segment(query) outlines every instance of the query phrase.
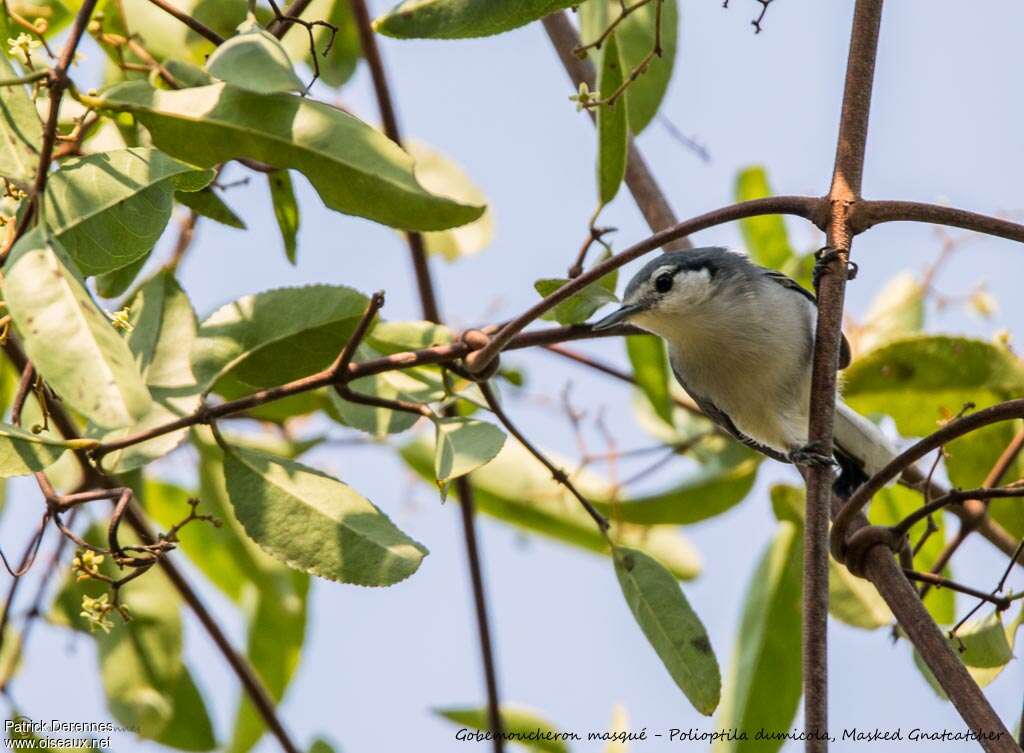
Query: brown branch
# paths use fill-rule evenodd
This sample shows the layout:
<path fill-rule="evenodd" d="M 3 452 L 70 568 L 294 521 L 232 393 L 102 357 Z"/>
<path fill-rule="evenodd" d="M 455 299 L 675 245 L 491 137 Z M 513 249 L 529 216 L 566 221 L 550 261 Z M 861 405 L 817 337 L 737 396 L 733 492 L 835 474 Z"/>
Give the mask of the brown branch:
<path fill-rule="evenodd" d="M 35 371 L 31 363 L 28 363 L 24 368 L 12 403 L 11 414 L 11 423 L 20 427 L 22 420 L 22 412 L 29 393 L 36 378 Z"/>
<path fill-rule="evenodd" d="M 892 528 L 900 535 L 905 535 L 914 524 L 947 506 L 963 503 L 968 500 L 985 500 L 995 498 L 1007 498 L 1024 496 L 1024 486 L 1016 486 L 1012 485 L 1007 487 L 985 487 L 967 490 L 953 490 L 913 511 Z"/>
<path fill-rule="evenodd" d="M 236 651 L 211 613 L 176 565 L 167 557 L 160 557 L 157 563 L 196 616 L 229 664 L 264 722 L 277 739 L 286 753 L 298 753 L 298 749 L 289 736 L 277 715 L 273 699 L 244 657 Z M 154 544 L 157 540 L 151 531 L 140 508 L 133 503 L 128 505 L 125 518 L 144 544 Z M 110 489 L 123 485 L 95 468 L 82 451 L 76 451 L 75 455 L 87 479 L 102 487 Z M 66 440 L 80 437 L 77 428 L 61 404 L 53 405 L 51 416 L 58 431 Z M 28 361 L 16 338 L 11 335 L 3 346 L 6 355 L 16 368 L 23 370 Z M 55 496 L 44 476 L 40 486 L 50 487 L 43 494 Z"/>
<path fill-rule="evenodd" d="M 193 17 L 185 13 L 170 3 L 165 0 L 149 0 L 150 3 L 164 11 L 218 47 L 226 40 L 217 33 Z"/>
<path fill-rule="evenodd" d="M 641 153 L 630 135 L 625 182 L 652 232 L 657 232 L 677 224 L 678 220 L 667 199 L 647 165 Z M 589 59 L 576 57 L 575 51 L 582 42 L 566 11 L 547 15 L 542 22 L 546 32 L 575 89 L 583 82 L 591 89 L 596 88 L 596 73 Z M 692 247 L 690 241 L 684 236 L 675 239 L 665 245 L 666 250 L 676 250 Z M 588 110 L 593 121 L 595 114 Z"/>
<path fill-rule="evenodd" d="M 1024 243 L 1024 226 L 1010 221 L 969 211 L 938 205 L 906 201 L 876 200 L 860 200 L 852 207 L 849 218 L 851 233 L 858 234 L 878 224 L 899 221 L 922 222 L 960 228 L 989 235 L 1000 237 Z"/>
<path fill-rule="evenodd" d="M 989 540 L 995 525 L 988 515 L 988 502 L 981 495 L 965 500 L 959 509 L 961 524 L 956 536 L 943 549 L 931 567 L 932 573 L 940 573 L 970 535 L 979 529 Z M 1024 448 L 1024 430 L 1019 430 L 998 458 L 982 483 L 982 489 L 988 489 L 998 484 Z M 1004 553 L 1013 554 L 1012 561 L 1019 562 L 1013 540 L 1006 531 L 1002 531 L 1005 535 L 998 544 Z M 926 595 L 928 588 L 927 584 L 920 589 L 921 598 Z"/>
<path fill-rule="evenodd" d="M 63 96 L 70 83 L 67 73 L 98 0 L 84 0 L 76 15 L 67 39 L 54 69 L 49 76 L 49 96 L 50 104 L 39 154 L 39 162 L 28 206 L 17 227 L 16 237 L 21 237 L 27 229 L 38 211 L 39 205 L 43 200 L 49 171 L 58 137 L 60 107 Z M 0 265 L 5 261 L 10 251 L 11 246 L 7 246 L 0 257 Z"/>
<path fill-rule="evenodd" d="M 932 451 L 959 437 L 991 424 L 1024 417 L 1024 398 L 998 404 L 952 421 L 899 454 L 883 468 L 856 490 L 835 518 L 832 534 L 833 553 L 839 560 L 843 558 L 847 533 L 846 528 L 857 513 L 861 512 L 873 496 L 890 481 L 898 476 L 902 471 Z"/>
<path fill-rule="evenodd" d="M 1000 610 L 1008 609 L 1011 603 L 1009 597 L 1000 597 L 929 572 L 920 572 L 904 568 L 904 575 L 910 580 L 952 590 L 981 599 L 984 602 L 992 603 Z M 955 628 L 950 632 L 956 632 Z"/>
<path fill-rule="evenodd" d="M 463 476 L 455 480 L 456 493 L 459 497 L 464 539 L 471 582 L 487 699 L 488 720 L 495 753 L 502 753 L 504 749 L 503 726 L 501 716 L 496 666 L 487 611 L 486 595 L 477 539 L 475 515 L 476 509 L 473 489 L 468 477 Z M 350 0 L 364 56 L 369 68 L 385 134 L 400 147 L 402 142 L 397 116 L 386 73 L 365 0 Z M 440 324 L 441 318 L 422 234 L 410 231 L 405 235 L 413 267 L 424 319 Z M 445 414 L 453 415 L 454 408 L 450 408 Z"/>
<path fill-rule="evenodd" d="M 377 291 L 372 295 L 360 320 L 330 369 L 332 373 L 337 374 L 347 371 L 358 347 L 365 337 L 375 317 L 385 303 L 385 295 L 383 291 Z"/>
<path fill-rule="evenodd" d="M 274 27 L 271 32 L 278 39 L 282 38 L 296 21 L 296 19 L 300 19 L 302 15 L 313 0 L 296 0 L 285 8 L 282 15 L 274 20 Z"/>
<path fill-rule="evenodd" d="M 597 525 L 603 534 L 607 536 L 609 522 L 575 486 L 564 470 L 555 465 L 520 432 L 499 403 L 496 395 L 488 382 L 481 382 L 479 386 L 490 410 L 512 436 L 551 473 L 554 480 L 566 488 L 580 503 Z"/>
<path fill-rule="evenodd" d="M 847 221 L 848 209 L 860 196 L 868 121 L 883 0 L 858 0 L 854 11 L 832 183 L 828 197 L 830 211 L 826 230 L 827 244 L 832 253 L 831 260 L 825 263 L 818 287 L 817 323 L 813 355 L 808 435 L 809 448 L 832 448 L 842 319 L 849 252 L 852 238 Z M 803 623 L 803 671 L 805 728 L 809 734 L 805 749 L 810 752 L 827 751 L 828 708 L 827 681 L 828 673 L 827 650 L 829 549 L 828 544 L 832 473 L 831 467 L 811 466 L 806 473 L 806 508 L 804 534 Z"/>

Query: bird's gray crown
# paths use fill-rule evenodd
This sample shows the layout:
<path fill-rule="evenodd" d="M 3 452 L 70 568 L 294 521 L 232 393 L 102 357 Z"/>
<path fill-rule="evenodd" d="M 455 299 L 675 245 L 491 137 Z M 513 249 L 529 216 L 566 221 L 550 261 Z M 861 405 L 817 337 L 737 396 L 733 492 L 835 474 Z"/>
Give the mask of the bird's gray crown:
<path fill-rule="evenodd" d="M 655 272 L 669 266 L 675 275 L 680 271 L 697 271 L 706 269 L 712 277 L 724 271 L 741 271 L 749 262 L 746 258 L 723 247 L 704 247 L 692 249 L 667 252 L 652 259 L 635 274 L 625 288 L 623 300 L 630 300 L 650 279 Z"/>

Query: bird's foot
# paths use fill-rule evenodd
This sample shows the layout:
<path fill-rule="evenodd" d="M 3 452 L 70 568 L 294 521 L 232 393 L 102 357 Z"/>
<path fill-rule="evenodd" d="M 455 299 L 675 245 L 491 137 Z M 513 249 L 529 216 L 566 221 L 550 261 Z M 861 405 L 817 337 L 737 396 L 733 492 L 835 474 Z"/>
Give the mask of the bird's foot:
<path fill-rule="evenodd" d="M 829 246 L 826 246 L 819 249 L 815 253 L 815 264 L 812 271 L 812 282 L 815 292 L 819 287 L 821 278 L 828 272 L 828 267 L 831 262 L 841 258 L 838 250 Z M 853 280 L 856 276 L 859 268 L 855 262 L 847 260 L 847 280 Z"/>
<path fill-rule="evenodd" d="M 831 453 L 823 452 L 824 448 L 816 443 L 811 443 L 791 451 L 788 455 L 788 459 L 794 464 L 799 466 L 816 467 L 823 467 L 830 468 L 835 467 L 837 463 Z"/>

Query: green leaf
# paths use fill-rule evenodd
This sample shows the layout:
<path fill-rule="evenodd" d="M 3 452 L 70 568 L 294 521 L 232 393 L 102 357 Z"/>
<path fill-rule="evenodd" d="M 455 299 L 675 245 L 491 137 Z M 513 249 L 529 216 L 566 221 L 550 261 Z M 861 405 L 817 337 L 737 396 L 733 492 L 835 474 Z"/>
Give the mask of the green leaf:
<path fill-rule="evenodd" d="M 125 293 L 135 280 L 148 260 L 150 254 L 145 254 L 126 266 L 98 275 L 94 278 L 97 294 L 101 297 L 107 299 L 114 299 Z"/>
<path fill-rule="evenodd" d="M 27 189 L 34 179 L 38 164 L 38 153 L 42 140 L 42 126 L 35 107 L 24 86 L 0 87 L 0 175 Z M 20 75 L 4 56 L 0 54 L 0 78 L 9 79 Z M 7 39 L 3 41 L 5 53 Z"/>
<path fill-rule="evenodd" d="M 922 500 L 920 495 L 904 487 L 892 486 L 884 489 L 877 493 L 868 509 L 868 517 L 873 524 L 885 526 L 894 525 L 921 506 Z M 956 618 L 956 593 L 949 589 L 931 588 L 925 598 L 925 606 L 939 625 L 952 624 Z M 938 530 L 931 535 L 914 559 L 915 570 L 923 571 L 931 570 L 946 544 L 945 522 L 941 514 L 933 517 Z M 915 547 L 926 529 L 926 521 L 920 521 L 909 530 L 909 542 Z M 954 577 L 948 565 L 942 571 L 942 575 L 949 578 Z"/>
<path fill-rule="evenodd" d="M 182 664 L 182 626 L 179 595 L 160 569 L 152 569 L 143 576 L 126 583 L 120 590 L 120 601 L 128 610 L 132 619 L 126 623 L 116 614 L 110 614 L 111 629 L 109 633 L 99 629 L 91 633 L 97 644 L 101 678 L 111 715 L 122 725 L 135 727 L 141 736 L 155 740 L 166 730 L 175 713 L 176 692 L 181 675 L 187 671 Z M 54 603 L 53 622 L 89 633 L 89 626 L 81 616 L 83 596 L 96 597 L 109 591 L 106 584 L 96 580 L 78 581 L 70 572 Z M 83 537 L 93 544 L 105 542 L 105 532 L 95 525 Z M 98 569 L 109 577 L 120 577 L 117 568 L 107 556 Z"/>
<path fill-rule="evenodd" d="M 265 589 L 261 590 L 254 614 L 249 619 L 247 657 L 275 701 L 282 699 L 298 665 L 304 640 L 307 614 L 309 575 L 291 570 L 288 574 L 289 583 L 272 591 Z M 236 717 L 229 753 L 246 753 L 259 741 L 266 729 L 263 718 L 255 708 L 247 694 L 242 694 Z"/>
<path fill-rule="evenodd" d="M 599 510 L 624 522 L 648 525 L 661 524 L 673 524 L 688 525 L 719 515 L 744 500 L 754 485 L 761 458 L 750 450 L 730 441 L 718 452 L 706 460 L 696 472 L 688 475 L 680 482 L 661 492 L 626 500 L 611 502 L 592 500 Z"/>
<path fill-rule="evenodd" d="M 637 385 L 646 397 L 657 416 L 672 427 L 673 401 L 670 391 L 669 366 L 666 348 L 662 339 L 653 335 L 634 335 L 625 338 L 627 352 Z"/>
<path fill-rule="evenodd" d="M 750 257 L 755 263 L 774 269 L 779 269 L 794 256 L 784 221 L 781 215 L 766 215 L 764 216 L 744 219 L 740 221 L 741 232 Z M 772 195 L 765 168 L 759 165 L 754 165 L 742 169 L 737 176 L 734 195 L 737 202 L 768 197 Z"/>
<path fill-rule="evenodd" d="M 210 75 L 225 82 L 249 91 L 261 94 L 268 94 L 305 91 L 305 86 L 295 73 L 287 52 L 278 39 L 263 29 L 252 18 L 239 26 L 239 33 L 222 43 L 208 59 L 205 68 Z"/>
<path fill-rule="evenodd" d="M 415 173 L 417 178 L 426 189 L 433 193 L 467 205 L 478 206 L 487 206 L 486 198 L 481 190 L 466 176 L 461 167 L 448 157 L 422 143 L 414 141 L 403 144 L 416 161 Z M 464 256 L 477 254 L 493 242 L 494 224 L 491 210 L 488 206 L 481 216 L 472 222 L 448 230 L 424 233 L 423 240 L 427 251 L 451 261 Z"/>
<path fill-rule="evenodd" d="M 961 337 L 922 335 L 894 341 L 876 349 L 859 359 L 846 370 L 844 396 L 851 407 L 862 413 L 884 413 L 892 416 L 901 434 L 922 436 L 937 430 L 940 422 L 958 414 L 966 403 L 971 402 L 980 409 L 1024 393 L 1024 368 L 1013 354 L 1004 348 L 984 341 Z"/>
<path fill-rule="evenodd" d="M 161 733 L 154 738 L 159 744 L 180 750 L 202 752 L 213 750 L 217 745 L 211 721 L 202 696 L 187 668 L 183 669 L 169 689 L 173 711 L 170 719 Z"/>
<path fill-rule="evenodd" d="M 96 275 L 124 267 L 148 254 L 162 234 L 171 216 L 175 191 L 193 191 L 201 189 L 213 179 L 214 173 L 174 159 L 153 148 L 136 148 L 104 152 L 67 160 L 47 182 L 46 219 L 83 275 Z"/>
<path fill-rule="evenodd" d="M 246 230 L 246 224 L 220 197 L 210 186 L 199 191 L 191 192 L 176 191 L 174 199 L 179 203 L 189 208 L 198 214 L 230 227 Z"/>
<path fill-rule="evenodd" d="M 57 461 L 67 447 L 65 442 L 56 438 L 42 434 L 35 434 L 5 423 L 0 423 L 0 478 L 23 475 L 42 470 Z"/>
<path fill-rule="evenodd" d="M 869 581 L 854 576 L 846 567 L 829 557 L 829 611 L 833 617 L 851 626 L 871 630 L 893 623 L 893 616 L 884 600 Z M 774 484 L 771 489 L 771 500 L 774 513 L 779 520 L 795 523 L 802 531 L 805 513 L 805 495 L 803 489 L 783 484 Z"/>
<path fill-rule="evenodd" d="M 724 729 L 753 730 L 765 729 L 773 731 L 789 729 L 795 717 L 802 691 L 801 631 L 802 555 L 801 526 L 784 520 L 778 524 L 773 538 L 754 570 L 748 586 L 724 699 L 715 727 Z M 717 753 L 748 751 L 772 753 L 780 748 L 785 740 L 729 740 L 724 738 L 715 742 L 712 749 Z"/>
<path fill-rule="evenodd" d="M 397 529 L 383 513 L 347 485 L 309 467 L 258 451 L 234 447 L 225 450 L 224 470 L 228 493 L 236 515 L 250 537 L 269 553 L 294 568 L 336 581 L 369 586 L 391 585 L 405 579 L 417 570 L 427 550 Z"/>
<path fill-rule="evenodd" d="M 585 321 L 596 311 L 604 305 L 618 300 L 614 292 L 614 280 L 609 287 L 608 279 L 609 275 L 588 285 L 557 305 L 541 317 L 546 320 L 553 320 L 564 325 L 581 323 Z M 534 284 L 535 289 L 542 297 L 546 297 L 567 283 L 568 279 L 556 278 L 537 280 Z"/>
<path fill-rule="evenodd" d="M 320 25 L 316 26 L 313 31 L 315 47 L 320 69 L 320 80 L 331 87 L 340 87 L 350 79 L 354 72 L 362 51 L 357 24 L 352 14 L 350 0 L 313 0 L 299 17 L 309 21 L 326 20 L 338 28 L 326 56 L 323 52 L 332 38 L 330 30 Z M 311 52 L 309 36 L 305 28 L 293 23 L 281 41 L 293 61 L 305 61 L 311 65 Z"/>
<path fill-rule="evenodd" d="M 128 320 L 131 326 L 128 344 L 137 366 L 154 400 L 151 409 L 130 428 L 118 429 L 102 435 L 103 441 L 113 441 L 129 434 L 147 430 L 193 413 L 199 406 L 199 390 L 191 370 L 190 354 L 197 332 L 196 318 L 189 299 L 169 270 L 157 274 L 139 288 L 131 300 L 128 309 Z M 109 472 L 122 473 L 142 466 L 174 450 L 188 436 L 185 428 L 104 455 L 100 464 Z M 90 431 L 90 436 L 102 434 Z"/>
<path fill-rule="evenodd" d="M 241 157 L 257 160 L 278 168 L 296 168 L 308 178 L 329 208 L 407 230 L 441 230 L 474 221 L 485 208 L 460 204 L 428 193 L 414 178 L 412 159 L 388 138 L 356 118 L 330 105 L 289 94 L 258 95 L 223 83 L 173 92 L 157 90 L 140 81 L 117 86 L 90 103 L 107 110 L 131 112 L 149 131 L 155 145 L 169 153 L 207 167 Z"/>
<path fill-rule="evenodd" d="M 663 0 L 662 7 L 661 57 L 655 56 L 648 64 L 647 70 L 629 85 L 626 103 L 630 130 L 634 134 L 638 134 L 645 129 L 657 113 L 668 87 L 676 60 L 679 20 L 676 0 Z M 655 38 L 655 3 L 650 3 L 632 12 L 615 30 L 622 64 L 627 73 L 635 70 L 653 49 Z M 586 43 L 595 40 L 621 12 L 619 0 L 590 0 L 580 6 L 581 39 Z M 591 57 L 598 66 L 602 51 L 590 48 Z M 599 86 L 602 96 L 607 96 L 612 91 Z"/>
<path fill-rule="evenodd" d="M 436 421 L 435 473 L 438 482 L 442 483 L 467 474 L 493 460 L 501 450 L 506 440 L 506 434 L 495 425 L 482 421 L 466 418 L 444 418 Z"/>
<path fill-rule="evenodd" d="M 635 134 L 642 132 L 656 115 L 668 88 L 676 60 L 679 20 L 676 0 L 663 0 L 662 11 L 661 55 L 653 57 L 645 72 L 629 85 L 627 103 L 630 130 Z M 652 2 L 631 14 L 617 29 L 621 58 L 627 72 L 634 70 L 652 50 L 655 38 L 655 6 Z"/>
<path fill-rule="evenodd" d="M 268 174 L 268 180 L 274 213 L 284 244 L 286 257 L 293 266 L 296 262 L 296 238 L 300 223 L 299 207 L 296 200 L 290 175 L 287 170 L 279 170 Z"/>
<path fill-rule="evenodd" d="M 627 103 L 630 92 L 622 93 L 612 104 L 600 105 L 597 109 L 598 158 L 597 162 L 598 196 L 601 206 L 611 202 L 617 193 L 625 176 L 629 135 Z M 601 52 L 601 62 L 597 82 L 600 98 L 608 98 L 622 85 L 625 74 L 615 33 L 612 33 L 603 44 Z"/>
<path fill-rule="evenodd" d="M 1013 649 L 1023 614 L 1019 612 L 1017 617 L 1004 627 L 1000 613 L 994 612 L 988 616 L 970 620 L 960 627 L 955 638 L 946 638 L 947 642 L 964 664 L 972 678 L 981 687 L 985 687 L 998 677 L 1013 658 Z M 947 699 L 945 692 L 919 653 L 914 650 L 914 662 L 932 688 L 940 698 Z"/>
<path fill-rule="evenodd" d="M 874 298 L 862 325 L 859 344 L 861 350 L 868 351 L 893 340 L 918 333 L 923 328 L 925 311 L 925 290 L 914 274 L 908 271 L 903 271 L 890 279 Z"/>
<path fill-rule="evenodd" d="M 144 32 L 146 49 L 160 61 L 170 57 L 185 58 L 194 63 L 201 64 L 214 50 L 214 45 L 209 41 L 184 25 L 173 20 L 159 7 L 146 0 L 123 0 L 104 4 L 105 28 L 123 34 L 128 30 Z M 191 16 L 224 37 L 230 37 L 245 18 L 247 5 L 246 0 L 174 0 L 173 5 L 183 12 Z M 108 25 L 116 20 L 121 26 L 113 29 Z M 123 8 L 126 18 L 121 18 L 118 8 Z"/>
<path fill-rule="evenodd" d="M 389 12 L 377 18 L 373 23 L 374 30 L 383 35 L 400 38 L 432 38 L 449 39 L 487 36 L 501 33 L 519 27 L 550 14 L 577 4 L 580 0 L 521 0 L 511 3 L 500 0 L 404 0 Z"/>
<path fill-rule="evenodd" d="M 554 725 L 534 710 L 523 706 L 505 703 L 500 706 L 499 713 L 503 732 L 508 736 L 509 741 L 515 742 L 533 753 L 568 753 L 568 748 L 564 741 L 565 735 Z M 433 713 L 458 725 L 484 732 L 491 730 L 487 708 L 465 707 L 443 707 L 433 709 Z M 533 739 L 538 737 L 551 739 Z"/>
<path fill-rule="evenodd" d="M 705 628 L 691 607 L 672 574 L 655 559 L 636 549 L 616 547 L 613 556 L 616 573 L 624 596 L 638 624 L 673 679 L 697 710 L 704 715 L 711 715 L 718 705 L 721 688 L 719 667 Z"/>
<path fill-rule="evenodd" d="M 610 554 L 607 540 L 601 535 L 594 522 L 564 487 L 553 480 L 550 473 L 518 442 L 509 440 L 495 459 L 472 475 L 476 507 L 478 511 L 531 532 L 599 554 Z M 657 526 L 619 525 L 612 520 L 613 538 L 619 543 L 644 550 L 664 563 L 676 578 L 691 579 L 700 573 L 700 558 L 693 546 L 683 537 L 676 526 Z M 429 442 L 421 439 L 405 445 L 401 451 L 402 458 L 425 481 L 434 484 L 434 449 Z M 614 491 L 604 480 L 584 471 L 572 475 L 573 484 L 590 500 L 610 500 Z M 554 453 L 544 452 L 557 465 L 567 467 Z"/>
<path fill-rule="evenodd" d="M 313 285 L 303 287 L 281 288 L 243 297 L 220 308 L 201 324 L 191 355 L 193 372 L 201 389 L 205 391 L 224 375 L 231 372 L 248 384 L 256 386 L 273 386 L 322 370 L 332 363 L 348 339 L 367 306 L 368 299 L 359 292 L 344 286 Z"/>
<path fill-rule="evenodd" d="M 127 425 L 144 416 L 152 405 L 151 397 L 134 363 L 126 342 L 95 303 L 77 272 L 68 267 L 67 255 L 58 240 L 46 238 L 41 231 L 35 230 L 21 238 L 13 249 L 5 270 L 4 295 L 11 315 L 24 339 L 25 350 L 38 372 L 66 404 L 102 427 L 113 428 Z"/>

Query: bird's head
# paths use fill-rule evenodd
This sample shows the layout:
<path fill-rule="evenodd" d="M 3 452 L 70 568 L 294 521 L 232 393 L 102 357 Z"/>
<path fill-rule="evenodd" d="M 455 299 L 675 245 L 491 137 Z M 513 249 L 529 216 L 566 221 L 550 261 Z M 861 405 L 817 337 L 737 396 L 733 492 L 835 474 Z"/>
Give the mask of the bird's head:
<path fill-rule="evenodd" d="M 727 276 L 746 261 L 743 257 L 718 246 L 665 253 L 652 259 L 627 284 L 620 308 L 593 324 L 593 330 L 606 329 L 621 323 L 630 323 L 653 333 L 669 338 L 680 325 L 680 319 L 691 318 L 720 290 Z"/>

